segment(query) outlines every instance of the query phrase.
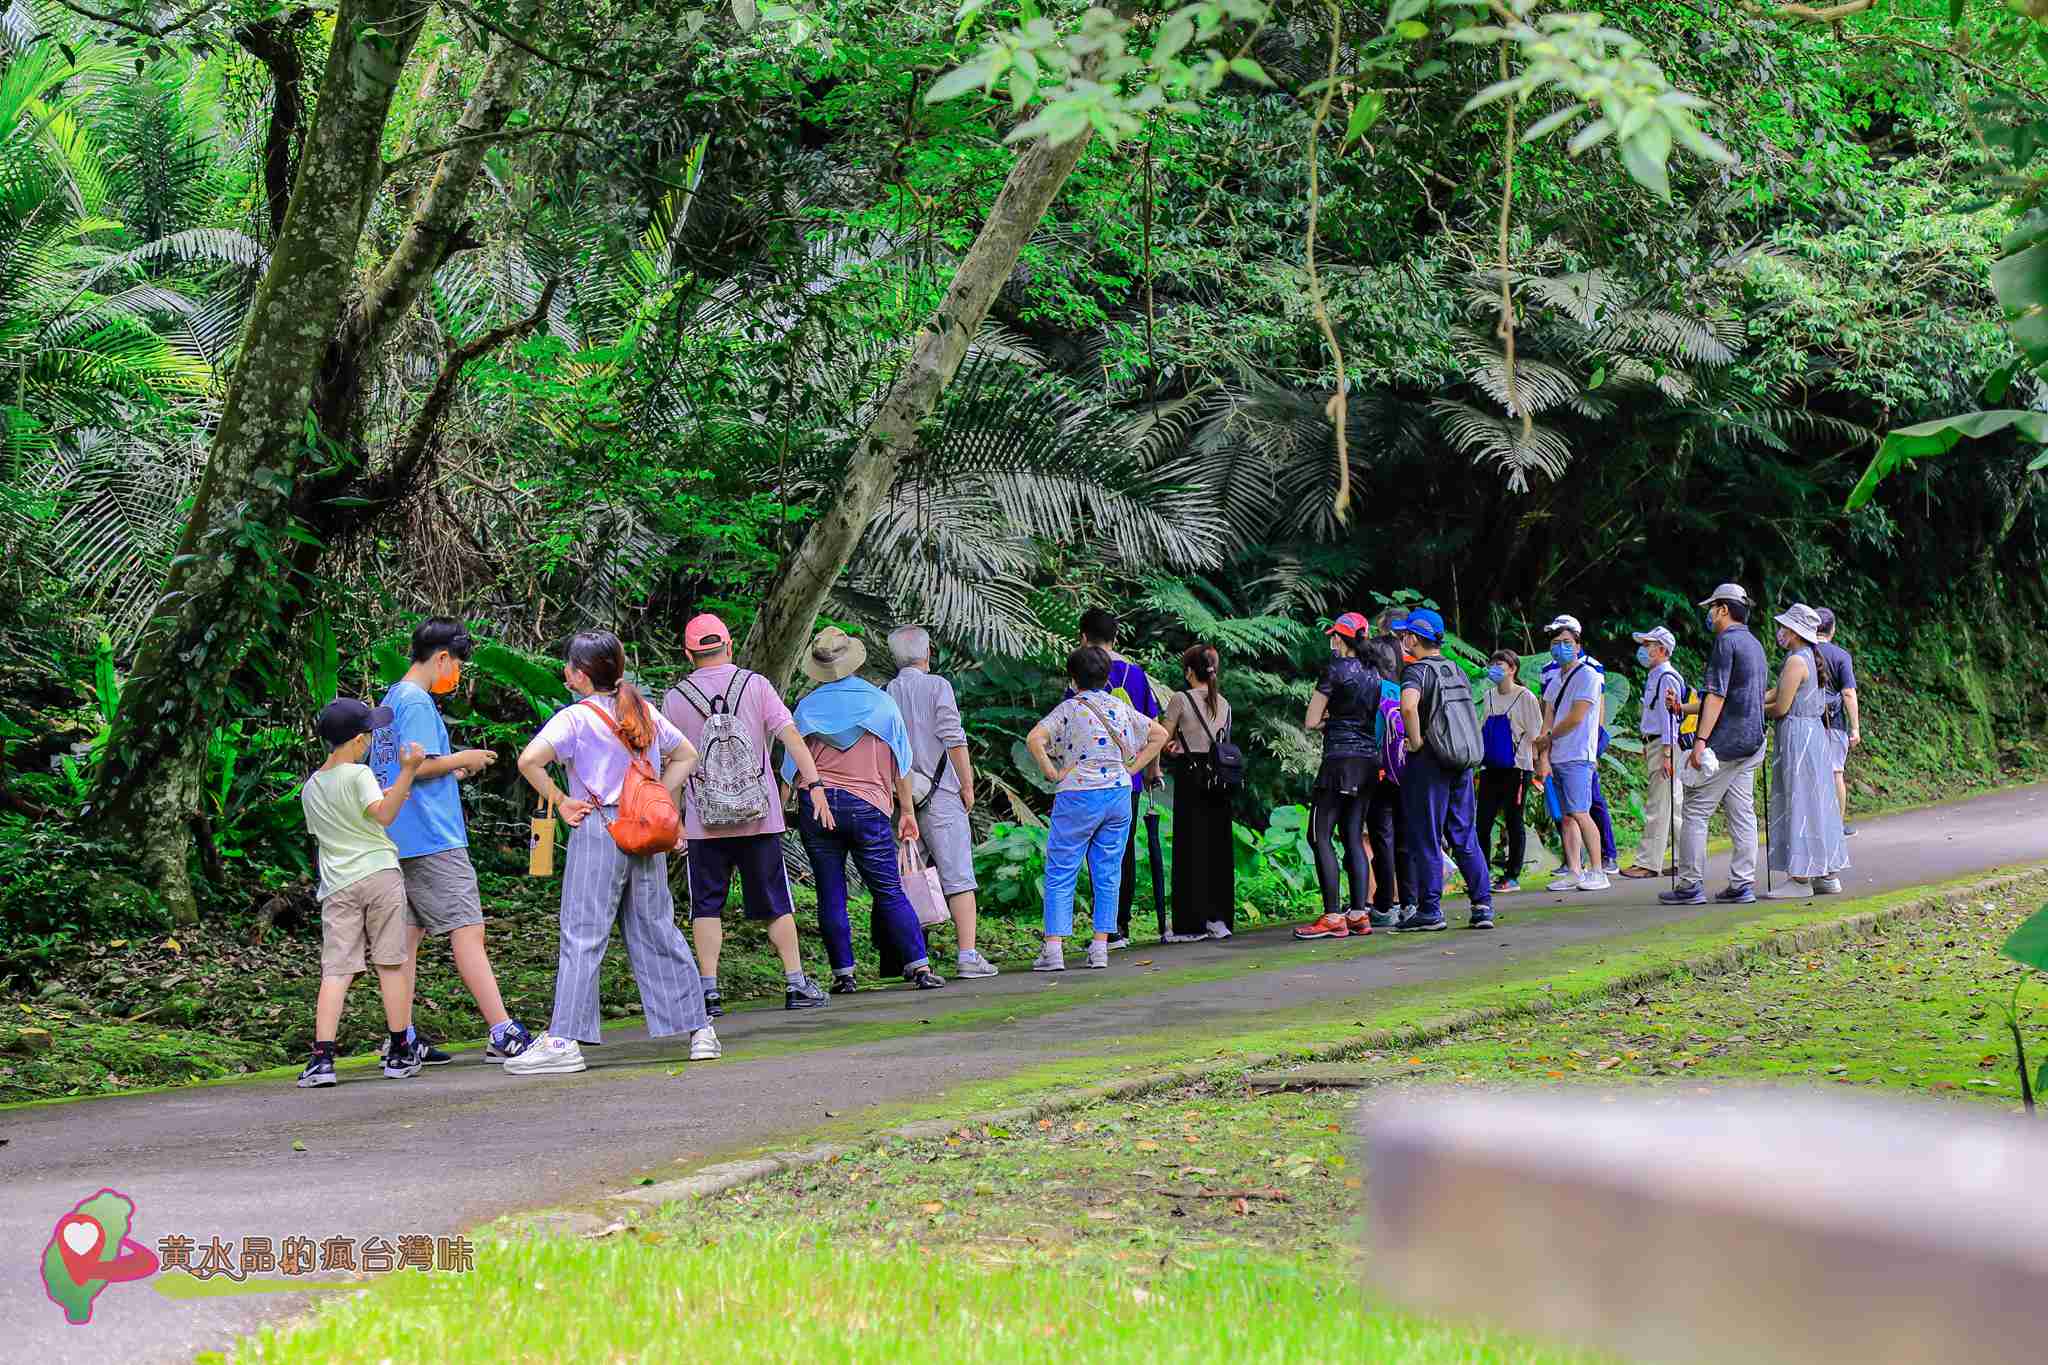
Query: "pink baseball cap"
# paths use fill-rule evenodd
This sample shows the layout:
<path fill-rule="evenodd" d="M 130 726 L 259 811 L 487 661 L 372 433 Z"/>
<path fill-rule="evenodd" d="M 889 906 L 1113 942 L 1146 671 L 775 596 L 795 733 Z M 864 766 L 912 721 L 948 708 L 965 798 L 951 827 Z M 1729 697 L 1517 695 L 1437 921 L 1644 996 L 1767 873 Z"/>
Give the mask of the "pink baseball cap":
<path fill-rule="evenodd" d="M 685 649 L 693 651 L 702 651 L 730 642 L 730 632 L 725 623 L 716 614 L 702 613 L 692 618 L 685 627 L 684 636 Z"/>

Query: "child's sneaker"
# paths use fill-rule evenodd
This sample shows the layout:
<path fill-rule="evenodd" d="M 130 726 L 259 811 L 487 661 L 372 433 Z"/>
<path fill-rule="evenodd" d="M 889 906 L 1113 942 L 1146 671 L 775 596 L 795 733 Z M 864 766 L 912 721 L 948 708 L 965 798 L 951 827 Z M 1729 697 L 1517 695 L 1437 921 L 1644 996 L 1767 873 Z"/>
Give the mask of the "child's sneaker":
<path fill-rule="evenodd" d="M 956 976 L 960 978 L 977 978 L 994 977 L 999 975 L 999 970 L 977 950 L 965 950 L 956 954 Z"/>
<path fill-rule="evenodd" d="M 501 1064 L 520 1055 L 533 1045 L 534 1040 L 528 1031 L 515 1020 L 510 1020 L 493 1031 L 485 1052 L 485 1060 Z"/>
<path fill-rule="evenodd" d="M 325 1052 L 315 1051 L 297 1081 L 298 1088 L 315 1088 L 335 1085 L 337 1081 L 334 1058 Z"/>
<path fill-rule="evenodd" d="M 1091 941 L 1087 951 L 1087 966 L 1092 969 L 1106 969 L 1108 965 L 1108 956 L 1111 946 L 1111 942 Z"/>
<path fill-rule="evenodd" d="M 1062 946 L 1047 941 L 1032 965 L 1033 972 L 1057 972 L 1066 970 Z"/>
<path fill-rule="evenodd" d="M 1520 891 L 1518 880 L 1514 878 L 1507 878 L 1494 884 L 1493 890 L 1498 894 L 1512 894 Z"/>
<path fill-rule="evenodd" d="M 712 1026 L 707 1024 L 690 1035 L 689 1061 L 705 1061 L 719 1059 L 722 1055 L 722 1045 Z"/>
<path fill-rule="evenodd" d="M 383 1076 L 392 1079 L 402 1079 L 416 1076 L 424 1064 L 424 1047 L 416 1040 L 396 1049 L 387 1047 L 382 1064 Z"/>
<path fill-rule="evenodd" d="M 504 1064 L 506 1074 L 521 1075 L 564 1074 L 584 1071 L 588 1068 L 576 1041 L 549 1034 L 542 1037 L 518 1056 L 507 1060 Z"/>
<path fill-rule="evenodd" d="M 415 1045 L 422 1066 L 435 1066 L 451 1064 L 454 1059 L 452 1055 L 436 1046 L 437 1040 L 418 1032 L 415 1028 L 409 1027 L 407 1033 L 408 1041 Z M 386 1058 L 391 1046 L 387 1037 L 379 1046 L 379 1058 Z"/>

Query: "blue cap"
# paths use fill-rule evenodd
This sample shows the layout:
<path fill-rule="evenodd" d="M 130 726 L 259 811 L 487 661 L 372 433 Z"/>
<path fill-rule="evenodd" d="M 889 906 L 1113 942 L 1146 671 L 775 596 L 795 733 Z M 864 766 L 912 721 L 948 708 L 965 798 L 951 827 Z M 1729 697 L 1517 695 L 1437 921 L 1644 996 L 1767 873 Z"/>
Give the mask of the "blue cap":
<path fill-rule="evenodd" d="M 1393 631 L 1411 633 L 1432 643 L 1440 643 L 1444 637 L 1444 624 L 1440 613 L 1423 607 L 1395 621 L 1392 626 Z"/>

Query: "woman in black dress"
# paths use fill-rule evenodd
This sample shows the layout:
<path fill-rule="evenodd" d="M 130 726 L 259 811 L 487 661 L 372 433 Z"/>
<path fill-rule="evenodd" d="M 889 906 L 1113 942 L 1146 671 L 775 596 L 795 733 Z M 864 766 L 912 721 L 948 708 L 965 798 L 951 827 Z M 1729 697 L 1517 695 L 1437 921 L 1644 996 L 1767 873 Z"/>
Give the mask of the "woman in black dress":
<path fill-rule="evenodd" d="M 1341 938 L 1371 933 L 1368 896 L 1368 862 L 1362 837 L 1366 811 L 1380 772 L 1374 736 L 1381 690 L 1379 677 L 1362 659 L 1369 641 L 1369 623 L 1358 613 L 1344 613 L 1329 628 L 1332 658 L 1310 701 L 1304 726 L 1323 735 L 1323 759 L 1314 787 L 1310 837 L 1323 903 L 1323 916 L 1294 930 L 1297 939 Z M 1349 900 L 1345 900 L 1332 836 L 1341 839 Z"/>
<path fill-rule="evenodd" d="M 1187 688 L 1174 694 L 1163 720 L 1169 736 L 1167 751 L 1175 765 L 1173 804 L 1172 926 L 1167 943 L 1230 938 L 1234 928 L 1235 877 L 1230 790 L 1214 783 L 1211 756 L 1216 741 L 1229 737 L 1233 710 L 1220 691 L 1220 660 L 1215 647 L 1197 642 L 1181 655 Z"/>

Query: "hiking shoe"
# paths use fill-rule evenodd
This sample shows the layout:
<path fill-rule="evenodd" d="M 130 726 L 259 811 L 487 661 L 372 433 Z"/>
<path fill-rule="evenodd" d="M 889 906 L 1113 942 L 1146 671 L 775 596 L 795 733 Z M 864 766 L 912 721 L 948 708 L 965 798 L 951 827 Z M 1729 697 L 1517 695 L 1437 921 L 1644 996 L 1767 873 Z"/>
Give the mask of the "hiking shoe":
<path fill-rule="evenodd" d="M 1490 930 L 1495 928 L 1495 920 L 1491 906 L 1474 906 L 1467 927 L 1472 930 Z"/>
<path fill-rule="evenodd" d="M 1111 937 L 1104 946 L 1109 951 L 1121 950 L 1131 946 L 1132 940 L 1127 934 L 1119 934 Z"/>
<path fill-rule="evenodd" d="M 1752 883 L 1732 883 L 1715 894 L 1713 898 L 1716 902 L 1728 904 L 1751 904 L 1757 900 Z"/>
<path fill-rule="evenodd" d="M 804 976 L 798 985 L 785 987 L 785 1010 L 801 1010 L 824 1007 L 828 1002 L 828 996 L 808 976 Z"/>
<path fill-rule="evenodd" d="M 834 995 L 850 994 L 858 990 L 857 980 L 855 975 L 851 973 L 835 973 L 830 988 L 830 993 Z"/>
<path fill-rule="evenodd" d="M 436 1047 L 437 1040 L 415 1029 L 408 1030 L 408 1035 L 419 1051 L 421 1066 L 434 1066 L 450 1064 L 454 1059 L 452 1055 Z M 388 1056 L 390 1045 L 388 1037 L 380 1044 L 378 1056 L 382 1059 Z"/>
<path fill-rule="evenodd" d="M 956 978 L 977 978 L 994 977 L 999 975 L 999 970 L 977 950 L 965 950 L 956 954 Z"/>
<path fill-rule="evenodd" d="M 1621 870 L 1617 859 L 1606 859 L 1602 865 L 1602 871 L 1610 877 L 1618 874 Z"/>
<path fill-rule="evenodd" d="M 1347 930 L 1351 936 L 1362 936 L 1369 935 L 1372 931 L 1369 914 L 1365 912 L 1353 912 L 1346 915 Z"/>
<path fill-rule="evenodd" d="M 520 1054 L 532 1046 L 534 1039 L 523 1026 L 515 1020 L 507 1022 L 501 1035 L 495 1031 L 485 1050 L 485 1060 L 493 1062 L 502 1063 Z"/>
<path fill-rule="evenodd" d="M 1418 912 L 1403 919 L 1393 930 L 1397 933 L 1430 932 L 1446 930 L 1448 925 L 1440 910 L 1427 915 Z"/>
<path fill-rule="evenodd" d="M 1298 940 L 1313 940 L 1348 937 L 1351 932 L 1347 916 L 1340 912 L 1331 912 L 1306 925 L 1298 926 L 1293 930 L 1293 936 Z"/>
<path fill-rule="evenodd" d="M 1399 917 L 1393 907 L 1384 910 L 1374 909 L 1369 912 L 1368 919 L 1369 925 L 1376 929 L 1391 929 L 1399 923 Z"/>
<path fill-rule="evenodd" d="M 712 1020 L 721 1017 L 725 1014 L 722 1004 L 722 993 L 716 989 L 705 990 L 703 998 L 707 1014 Z"/>
<path fill-rule="evenodd" d="M 569 1074 L 586 1070 L 587 1065 L 575 1040 L 548 1034 L 537 1040 L 517 1057 L 509 1058 L 504 1064 L 505 1073 L 515 1075 Z"/>
<path fill-rule="evenodd" d="M 416 1076 L 424 1064 L 425 1047 L 416 1040 L 400 1048 L 394 1049 L 387 1048 L 382 1064 L 383 1075 L 390 1079 L 402 1079 Z"/>
<path fill-rule="evenodd" d="M 946 984 L 945 980 L 934 972 L 928 965 L 905 974 L 905 981 L 921 991 L 943 988 Z"/>
<path fill-rule="evenodd" d="M 1578 889 L 1585 891 L 1596 891 L 1610 889 L 1612 884 L 1608 874 L 1602 870 L 1584 874 L 1577 883 Z"/>
<path fill-rule="evenodd" d="M 1660 903 L 1671 905 L 1703 905 L 1709 903 L 1703 885 L 1696 884 L 1689 887 L 1682 886 L 1672 890 L 1660 892 L 1658 896 Z"/>
<path fill-rule="evenodd" d="M 1495 883 L 1493 888 L 1496 894 L 1512 894 L 1521 891 L 1517 878 L 1507 878 Z"/>
<path fill-rule="evenodd" d="M 1167 944 L 1185 944 L 1210 941 L 1212 935 L 1207 933 L 1197 934 L 1183 934 L 1175 932 L 1169 932 L 1163 936 L 1161 942 Z"/>
<path fill-rule="evenodd" d="M 1813 883 L 1813 890 L 1819 894 L 1840 894 L 1842 890 L 1842 884 L 1839 876 L 1829 876 L 1816 879 Z"/>
<path fill-rule="evenodd" d="M 689 1061 L 718 1060 L 722 1055 L 722 1045 L 712 1026 L 708 1024 L 690 1033 Z"/>
<path fill-rule="evenodd" d="M 1209 938 L 1220 941 L 1233 937 L 1233 932 L 1227 923 L 1219 920 L 1206 921 L 1205 927 Z"/>
<path fill-rule="evenodd" d="M 1091 969 L 1106 969 L 1108 965 L 1109 942 L 1090 941 L 1087 952 L 1087 966 Z"/>
<path fill-rule="evenodd" d="M 303 1070 L 297 1082 L 298 1088 L 316 1088 L 336 1085 L 337 1081 L 334 1057 L 322 1052 L 315 1052 Z"/>
<path fill-rule="evenodd" d="M 1046 942 L 1030 968 L 1035 972 L 1057 972 L 1066 970 L 1062 946 Z"/>
<path fill-rule="evenodd" d="M 1547 884 L 1547 890 L 1555 892 L 1579 890 L 1584 877 L 1566 872 L 1562 872 Z"/>

